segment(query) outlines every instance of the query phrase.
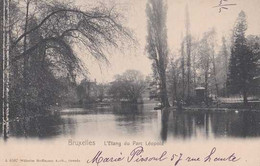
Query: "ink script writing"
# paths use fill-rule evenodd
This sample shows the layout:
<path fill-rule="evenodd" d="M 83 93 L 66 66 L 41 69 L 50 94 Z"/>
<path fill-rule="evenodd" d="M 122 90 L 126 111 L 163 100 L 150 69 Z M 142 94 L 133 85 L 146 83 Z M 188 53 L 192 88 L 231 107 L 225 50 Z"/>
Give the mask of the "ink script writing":
<path fill-rule="evenodd" d="M 235 154 L 237 153 L 232 153 L 227 155 L 223 155 L 219 152 L 217 152 L 217 148 L 213 147 L 210 151 L 210 152 L 202 156 L 190 156 L 180 152 L 181 153 L 173 153 L 166 151 L 159 152 L 155 154 L 147 153 L 144 148 L 145 147 L 139 146 L 138 146 L 128 153 L 121 152 L 117 155 L 109 155 L 109 153 L 104 152 L 100 150 L 96 153 L 94 157 L 87 159 L 87 163 L 89 164 L 93 164 L 98 166 L 110 164 L 129 163 L 152 163 L 159 162 L 157 163 L 169 162 L 173 164 L 171 165 L 177 166 L 189 163 L 193 163 L 197 162 L 198 163 L 200 162 L 205 164 L 208 163 L 212 163 L 216 162 L 226 164 L 229 162 L 237 162 L 241 159 Z"/>
<path fill-rule="evenodd" d="M 217 6 L 213 6 L 213 8 L 218 8 L 219 9 L 219 13 L 223 12 L 222 11 L 222 9 L 227 10 L 229 6 L 233 6 L 237 4 L 232 3 L 228 3 L 228 0 L 220 0 L 218 5 Z"/>

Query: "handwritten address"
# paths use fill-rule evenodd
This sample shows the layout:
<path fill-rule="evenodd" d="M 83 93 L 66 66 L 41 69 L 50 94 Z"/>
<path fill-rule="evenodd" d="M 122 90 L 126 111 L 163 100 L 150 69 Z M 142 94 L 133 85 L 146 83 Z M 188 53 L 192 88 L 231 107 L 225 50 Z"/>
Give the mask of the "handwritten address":
<path fill-rule="evenodd" d="M 164 151 L 160 153 L 159 152 L 157 156 L 146 155 L 143 146 L 139 146 L 135 148 L 129 153 L 130 154 L 125 155 L 121 152 L 118 156 L 105 156 L 101 150 L 96 153 L 94 157 L 87 160 L 87 163 L 91 164 L 95 164 L 98 166 L 103 165 L 101 164 L 106 165 L 106 163 L 121 163 L 119 162 L 136 163 L 163 162 L 168 160 L 168 161 L 172 162 L 174 166 L 180 165 L 185 162 L 187 163 L 200 162 L 208 163 L 217 162 L 236 162 L 240 160 L 240 156 L 239 158 L 235 153 L 231 153 L 230 155 L 225 156 L 221 156 L 221 155 L 217 153 L 217 148 L 213 147 L 209 153 L 202 157 L 187 156 L 187 155 L 180 153 L 172 154 L 168 153 L 170 152 Z"/>

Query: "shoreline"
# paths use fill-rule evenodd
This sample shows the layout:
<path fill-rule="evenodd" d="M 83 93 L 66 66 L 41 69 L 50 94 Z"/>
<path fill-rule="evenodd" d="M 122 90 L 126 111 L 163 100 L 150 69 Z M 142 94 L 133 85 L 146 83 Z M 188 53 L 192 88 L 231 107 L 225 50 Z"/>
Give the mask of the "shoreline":
<path fill-rule="evenodd" d="M 186 107 L 182 107 L 182 109 L 180 110 L 176 109 L 178 108 L 174 106 L 170 107 L 165 109 L 169 109 L 169 111 L 195 111 L 193 112 L 202 111 L 214 111 L 218 112 L 216 111 L 225 112 L 237 112 L 235 111 L 243 112 L 241 111 L 245 112 L 247 111 L 254 112 L 260 112 L 260 107 L 259 109 L 255 108 L 239 108 L 233 107 L 235 108 L 223 107 L 202 107 L 194 106 Z"/>
<path fill-rule="evenodd" d="M 247 112 L 245 111 L 256 112 L 260 112 L 260 110 L 255 109 L 243 108 L 224 108 L 210 107 L 212 108 L 208 107 L 207 108 L 205 107 L 206 108 L 200 107 L 195 107 L 197 108 L 191 107 L 186 107 L 182 108 L 182 110 L 187 111 L 219 111 L 224 112 L 231 111 L 236 112 L 234 111 L 238 111 L 242 112 L 240 111 Z M 175 109 L 175 111 L 178 111 L 176 107 L 170 107 L 170 109 L 173 108 L 171 109 Z"/>

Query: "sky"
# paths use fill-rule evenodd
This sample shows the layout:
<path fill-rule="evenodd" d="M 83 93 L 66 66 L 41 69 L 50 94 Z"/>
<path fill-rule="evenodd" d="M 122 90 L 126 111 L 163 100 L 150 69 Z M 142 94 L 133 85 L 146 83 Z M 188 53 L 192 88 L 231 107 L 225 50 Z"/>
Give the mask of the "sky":
<path fill-rule="evenodd" d="M 185 35 L 185 6 L 187 5 L 189 10 L 191 29 L 191 34 L 197 39 L 202 38 L 203 33 L 214 27 L 217 33 L 217 43 L 220 43 L 222 36 L 230 37 L 235 21 L 240 11 L 242 10 L 247 14 L 248 27 L 247 34 L 260 35 L 260 19 L 259 14 L 260 4 L 260 0 L 228 0 L 222 4 L 236 4 L 236 5 L 228 7 L 228 10 L 223 10 L 219 14 L 219 9 L 212 7 L 219 4 L 221 0 L 166 0 L 168 8 L 167 11 L 167 23 L 168 47 L 170 51 L 170 56 L 176 56 L 178 53 L 180 48 L 181 34 Z M 132 69 L 141 71 L 145 75 L 149 75 L 151 72 L 151 60 L 148 59 L 145 50 L 147 31 L 147 19 L 145 11 L 147 0 L 75 0 L 75 3 L 83 8 L 95 7 L 100 2 L 104 3 L 107 7 L 115 6 L 119 13 L 123 14 L 125 18 L 124 25 L 133 31 L 135 37 L 139 44 L 135 47 L 124 48 L 123 52 L 115 49 L 109 51 L 108 58 L 110 65 L 106 65 L 105 63 L 100 63 L 83 50 L 78 51 L 78 52 L 86 64 L 89 71 L 89 77 L 93 80 L 97 79 L 97 82 L 111 82 L 116 74 L 121 74 L 127 70 Z"/>

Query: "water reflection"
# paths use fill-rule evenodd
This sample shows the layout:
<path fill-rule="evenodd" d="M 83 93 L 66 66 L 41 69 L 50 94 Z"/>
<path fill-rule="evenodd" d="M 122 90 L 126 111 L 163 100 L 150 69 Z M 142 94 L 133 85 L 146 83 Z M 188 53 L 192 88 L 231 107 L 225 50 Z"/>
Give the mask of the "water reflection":
<path fill-rule="evenodd" d="M 260 113 L 247 111 L 237 113 L 228 111 L 226 112 L 217 111 L 213 112 L 209 111 L 185 111 L 181 112 L 175 111 L 169 111 L 153 110 L 154 104 L 145 104 L 143 105 L 114 105 L 109 107 L 86 109 L 69 109 L 65 114 L 34 118 L 10 123 L 10 135 L 13 137 L 31 137 L 48 138 L 81 137 L 97 137 L 116 138 L 126 137 L 137 138 L 144 137 L 153 140 L 157 140 L 168 141 L 174 139 L 184 139 L 199 138 L 214 139 L 226 137 L 237 137 L 241 138 L 250 137 L 260 137 Z"/>
<path fill-rule="evenodd" d="M 142 124 L 144 124 L 145 118 L 148 118 L 145 115 L 143 105 L 129 105 L 125 104 L 123 105 L 119 105 L 113 106 L 113 112 L 116 116 L 115 115 L 115 120 L 118 127 L 116 128 L 120 128 L 128 133 L 134 133 L 137 131 L 143 131 L 144 129 Z"/>
<path fill-rule="evenodd" d="M 260 113 L 256 112 L 245 111 L 237 113 L 235 112 L 223 112 L 219 111 L 213 112 L 208 111 L 200 112 L 179 112 L 170 112 L 168 117 L 166 116 L 162 118 L 162 125 L 163 123 L 162 132 L 162 140 L 166 140 L 168 135 L 177 138 L 187 139 L 197 137 L 209 138 L 232 137 L 239 137 L 243 138 L 248 137 L 256 137 L 260 136 Z"/>
<path fill-rule="evenodd" d="M 196 137 L 200 137 L 201 135 L 206 138 L 208 138 L 210 135 L 210 125 L 211 123 L 209 114 L 207 113 L 195 112 L 197 113 L 191 112 L 181 112 L 175 111 L 177 112 L 171 112 L 168 117 L 169 118 L 168 123 L 169 121 L 168 127 L 169 125 L 169 134 L 171 134 L 175 137 L 182 138 L 187 139 L 185 138 Z"/>
<path fill-rule="evenodd" d="M 160 136 L 161 134 L 161 139 L 163 142 L 167 140 L 168 129 L 169 113 L 171 113 L 167 110 L 168 111 L 164 111 L 160 110 L 161 114 L 162 114 L 161 119 L 162 126 L 161 127 L 161 131 Z"/>
<path fill-rule="evenodd" d="M 74 134 L 75 128 L 74 129 L 75 126 L 70 124 L 74 124 L 76 123 L 73 118 L 72 120 L 71 118 L 67 119 L 62 119 L 61 116 L 57 115 L 53 115 L 49 116 L 42 116 L 17 120 L 10 122 L 10 136 L 12 137 L 14 136 L 19 138 L 20 137 L 33 137 L 44 138 L 48 138 L 60 135 L 62 134 L 63 135 Z"/>

